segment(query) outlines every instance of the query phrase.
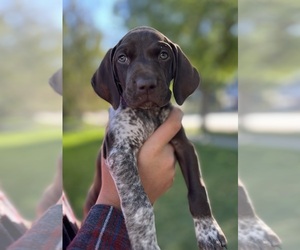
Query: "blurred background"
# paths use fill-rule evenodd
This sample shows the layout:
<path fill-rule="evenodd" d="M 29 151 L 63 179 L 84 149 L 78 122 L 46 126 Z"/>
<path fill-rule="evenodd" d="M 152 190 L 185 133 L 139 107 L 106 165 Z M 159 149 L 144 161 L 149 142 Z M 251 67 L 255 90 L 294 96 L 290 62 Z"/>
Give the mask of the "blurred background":
<path fill-rule="evenodd" d="M 21 215 L 30 221 L 36 219 L 36 207 L 45 189 L 54 178 L 62 147 L 62 101 L 64 134 L 63 141 L 64 187 L 78 218 L 82 217 L 83 204 L 94 173 L 96 157 L 102 142 L 109 105 L 97 97 L 90 84 L 90 79 L 108 49 L 112 47 L 132 28 L 142 25 L 152 26 L 163 33 L 180 46 L 201 74 L 203 83 L 181 108 L 185 113 L 183 123 L 198 152 L 213 211 L 228 240 L 228 249 L 237 249 L 237 182 L 238 172 L 247 189 L 258 215 L 276 232 L 283 242 L 283 249 L 299 249 L 299 197 L 300 100 L 299 43 L 300 32 L 299 5 L 296 0 L 278 1 L 255 1 L 239 0 L 239 12 L 236 1 L 223 1 L 127 0 L 98 1 L 60 0 L 33 2 L 21 0 L 2 0 L 0 7 L 0 77 L 1 81 L 0 102 L 0 191 L 6 195 Z M 173 188 L 155 205 L 158 240 L 162 249 L 197 249 L 192 220 L 188 210 L 185 185 L 179 170 Z M 48 85 L 49 78 L 63 65 L 64 99 Z M 237 131 L 239 131 L 239 143 L 237 143 Z"/>
<path fill-rule="evenodd" d="M 2 0 L 0 7 L 0 52 L 1 56 L 0 65 L 0 79 L 1 83 L 0 102 L 0 190 L 2 190 L 22 216 L 29 220 L 35 219 L 37 215 L 37 206 L 46 188 L 52 181 L 56 173 L 58 159 L 62 149 L 62 97 L 56 93 L 48 83 L 49 79 L 62 65 L 62 4 L 61 0 L 35 2 L 19 0 L 10 1 Z"/>
<path fill-rule="evenodd" d="M 298 15 L 300 8 L 298 1 L 289 0 L 284 2 L 278 1 L 253 1 L 241 0 L 239 4 L 239 73 L 238 77 L 239 87 L 239 142 L 238 155 L 239 175 L 244 182 L 258 214 L 273 230 L 282 239 L 282 249 L 299 249 L 299 238 L 298 233 L 300 229 L 299 223 L 300 215 L 299 204 L 299 193 L 300 187 L 299 182 L 300 170 L 299 166 L 300 136 L 300 85 L 299 56 L 300 20 Z"/>
<path fill-rule="evenodd" d="M 123 1 L 77 1 L 65 0 L 63 8 L 63 58 L 64 62 L 63 75 L 64 88 L 63 109 L 64 130 L 63 143 L 64 188 L 78 218 L 82 218 L 83 204 L 94 174 L 96 158 L 102 142 L 109 104 L 97 97 L 90 84 L 90 79 L 100 63 L 107 50 L 112 47 L 132 28 L 143 25 L 151 26 L 159 30 L 180 46 L 202 76 L 202 84 L 181 108 L 185 111 L 184 125 L 199 154 L 204 179 L 206 183 L 214 214 L 228 239 L 228 249 L 237 249 L 237 136 L 238 120 L 237 116 L 238 104 L 237 62 L 237 17 L 237 1 L 179 1 L 171 0 L 133 1 L 129 0 Z M 162 249 L 197 249 L 192 218 L 189 213 L 186 188 L 180 171 L 178 171 L 173 188 L 155 205 L 158 240 Z"/>

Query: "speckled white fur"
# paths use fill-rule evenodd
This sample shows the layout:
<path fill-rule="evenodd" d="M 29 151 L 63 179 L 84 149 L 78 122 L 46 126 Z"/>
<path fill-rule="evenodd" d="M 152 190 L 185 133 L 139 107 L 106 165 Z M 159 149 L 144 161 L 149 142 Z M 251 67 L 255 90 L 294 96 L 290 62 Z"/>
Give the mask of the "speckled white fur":
<path fill-rule="evenodd" d="M 154 131 L 167 116 L 171 107 L 163 109 L 159 109 L 156 115 L 152 114 L 151 119 L 145 115 L 146 112 L 135 109 L 128 108 L 124 109 L 111 110 L 108 134 L 109 138 L 108 145 L 108 153 L 106 161 L 116 185 L 120 197 L 122 210 L 125 218 L 126 225 L 132 248 L 135 250 L 160 250 L 156 237 L 155 222 L 153 208 L 142 186 L 137 170 L 137 163 L 136 154 L 144 142 Z"/>
<path fill-rule="evenodd" d="M 212 249 L 221 250 L 226 245 L 226 241 L 224 237 L 222 236 L 224 235 L 221 229 L 213 217 L 207 217 L 205 218 L 193 218 L 195 227 L 195 231 L 198 244 L 199 248 L 205 250 L 214 250 Z"/>
<path fill-rule="evenodd" d="M 262 249 L 264 250 L 275 249 L 280 246 L 280 241 L 277 235 L 273 232 L 271 228 L 264 223 L 261 219 L 256 216 L 255 217 L 251 217 L 239 218 L 238 223 L 238 234 L 239 250 L 258 250 Z"/>

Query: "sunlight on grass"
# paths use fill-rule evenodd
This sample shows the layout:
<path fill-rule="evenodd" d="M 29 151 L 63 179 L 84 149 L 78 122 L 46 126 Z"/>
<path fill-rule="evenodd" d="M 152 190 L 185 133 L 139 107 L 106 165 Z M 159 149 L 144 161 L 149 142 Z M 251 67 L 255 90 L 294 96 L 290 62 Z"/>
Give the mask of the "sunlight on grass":
<path fill-rule="evenodd" d="M 49 129 L 45 129 L 31 130 L 18 132 L 14 132 L 4 133 L 0 134 L 0 147 L 6 147 L 23 146 L 28 145 L 42 141 L 46 141 L 57 140 L 62 138 L 62 133 L 61 129 L 57 128 L 53 128 Z"/>
<path fill-rule="evenodd" d="M 65 147 L 69 147 L 79 145 L 83 143 L 84 143 L 95 140 L 95 139 L 100 138 L 102 139 L 104 137 L 105 129 L 103 128 L 93 128 L 95 129 L 88 130 L 76 131 L 68 132 L 64 133 L 63 140 L 63 146 Z"/>

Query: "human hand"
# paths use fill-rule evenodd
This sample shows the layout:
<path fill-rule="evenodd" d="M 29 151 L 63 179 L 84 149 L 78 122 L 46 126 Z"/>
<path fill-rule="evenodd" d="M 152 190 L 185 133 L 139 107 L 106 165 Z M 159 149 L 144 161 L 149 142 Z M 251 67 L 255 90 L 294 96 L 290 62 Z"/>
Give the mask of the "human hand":
<path fill-rule="evenodd" d="M 152 204 L 164 193 L 170 188 L 173 182 L 175 174 L 175 164 L 176 160 L 173 147 L 169 143 L 181 128 L 181 122 L 183 115 L 182 111 L 178 108 L 173 108 L 167 119 L 147 140 L 141 148 L 138 154 L 138 170 L 142 184 Z M 120 201 L 118 193 L 113 180 L 105 163 L 105 161 L 102 157 L 101 163 L 102 175 L 102 186 L 96 204 L 104 204 L 113 206 L 120 209 Z"/>

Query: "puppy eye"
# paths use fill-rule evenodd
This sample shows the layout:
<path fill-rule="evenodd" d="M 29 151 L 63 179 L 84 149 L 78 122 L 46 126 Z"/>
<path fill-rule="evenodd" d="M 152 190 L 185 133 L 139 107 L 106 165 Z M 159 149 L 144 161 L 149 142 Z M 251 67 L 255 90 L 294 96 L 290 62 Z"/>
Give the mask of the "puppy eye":
<path fill-rule="evenodd" d="M 123 63 L 127 62 L 128 59 L 126 55 L 120 55 L 118 58 L 118 62 Z"/>
<path fill-rule="evenodd" d="M 164 60 L 168 59 L 169 56 L 167 52 L 166 51 L 162 51 L 159 56 L 160 59 Z"/>

